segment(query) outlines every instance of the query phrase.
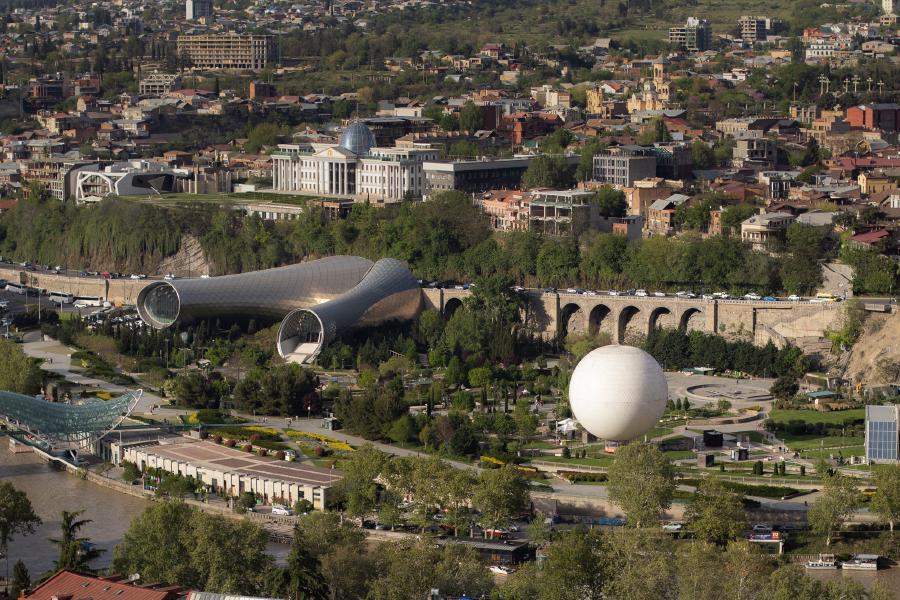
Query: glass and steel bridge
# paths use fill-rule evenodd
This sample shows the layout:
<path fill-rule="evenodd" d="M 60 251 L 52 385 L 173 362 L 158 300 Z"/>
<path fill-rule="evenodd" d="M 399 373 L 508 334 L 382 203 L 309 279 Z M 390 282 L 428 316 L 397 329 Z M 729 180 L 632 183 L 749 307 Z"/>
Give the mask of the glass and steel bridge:
<path fill-rule="evenodd" d="M 37 397 L 24 395 L 0 390 L 0 420 L 4 420 L 13 428 L 28 433 L 38 442 L 42 442 L 52 448 L 82 448 L 87 447 L 106 435 L 122 422 L 133 410 L 142 394 L 142 390 L 136 390 L 110 400 L 95 398 L 84 399 L 80 404 L 69 404 L 50 402 Z"/>

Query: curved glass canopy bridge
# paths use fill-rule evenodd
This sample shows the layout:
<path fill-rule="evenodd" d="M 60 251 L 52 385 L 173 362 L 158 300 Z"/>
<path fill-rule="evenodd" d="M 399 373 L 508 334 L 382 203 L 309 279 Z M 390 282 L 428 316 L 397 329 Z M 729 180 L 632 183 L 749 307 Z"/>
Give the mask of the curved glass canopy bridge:
<path fill-rule="evenodd" d="M 0 390 L 0 417 L 14 427 L 29 434 L 41 442 L 52 448 L 83 448 L 105 436 L 117 426 L 132 412 L 142 394 L 142 390 L 137 390 L 107 401 L 99 399 L 88 399 L 77 405 L 49 402 L 39 398 Z"/>

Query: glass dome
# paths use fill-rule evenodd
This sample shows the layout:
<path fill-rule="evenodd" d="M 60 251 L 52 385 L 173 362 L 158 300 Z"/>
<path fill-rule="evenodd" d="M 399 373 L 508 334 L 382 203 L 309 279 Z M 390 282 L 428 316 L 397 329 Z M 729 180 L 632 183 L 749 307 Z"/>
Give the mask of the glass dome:
<path fill-rule="evenodd" d="M 376 146 L 376 142 L 375 137 L 369 128 L 361 121 L 355 121 L 344 131 L 340 139 L 340 146 L 350 151 L 359 156 L 367 155 L 370 149 Z"/>

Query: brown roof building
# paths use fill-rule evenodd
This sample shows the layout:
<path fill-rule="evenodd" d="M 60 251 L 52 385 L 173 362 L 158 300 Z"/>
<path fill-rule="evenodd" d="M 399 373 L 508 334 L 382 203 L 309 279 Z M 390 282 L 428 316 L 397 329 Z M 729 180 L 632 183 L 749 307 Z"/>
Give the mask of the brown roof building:
<path fill-rule="evenodd" d="M 24 600 L 176 600 L 185 595 L 179 587 L 155 587 L 135 585 L 118 577 L 96 577 L 81 575 L 67 571 L 60 571 L 31 591 L 30 595 L 23 595 Z"/>

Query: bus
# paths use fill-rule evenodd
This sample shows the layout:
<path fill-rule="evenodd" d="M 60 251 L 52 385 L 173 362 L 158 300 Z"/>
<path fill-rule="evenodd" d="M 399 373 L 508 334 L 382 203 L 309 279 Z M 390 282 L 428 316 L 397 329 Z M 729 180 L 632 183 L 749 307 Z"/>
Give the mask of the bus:
<path fill-rule="evenodd" d="M 836 302 L 840 299 L 833 294 L 829 293 L 826 293 L 817 293 L 815 298 L 819 301 L 826 302 Z"/>
<path fill-rule="evenodd" d="M 7 283 L 5 288 L 7 292 L 23 295 L 26 293 L 26 289 L 24 286 L 12 283 Z"/>
<path fill-rule="evenodd" d="M 99 307 L 103 306 L 103 300 L 98 297 L 89 297 L 82 296 L 74 298 L 74 305 L 76 308 Z"/>
<path fill-rule="evenodd" d="M 74 298 L 73 294 L 69 293 L 57 292 L 51 292 L 49 296 L 50 301 L 55 304 L 70 304 L 74 302 Z"/>

